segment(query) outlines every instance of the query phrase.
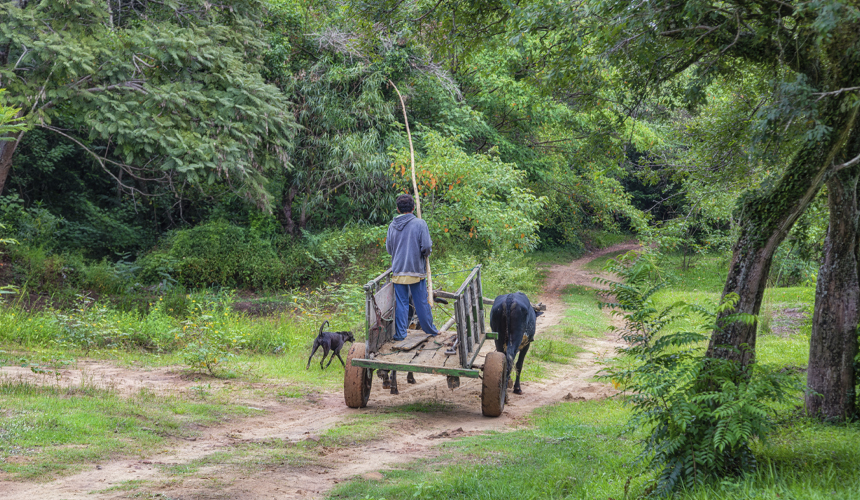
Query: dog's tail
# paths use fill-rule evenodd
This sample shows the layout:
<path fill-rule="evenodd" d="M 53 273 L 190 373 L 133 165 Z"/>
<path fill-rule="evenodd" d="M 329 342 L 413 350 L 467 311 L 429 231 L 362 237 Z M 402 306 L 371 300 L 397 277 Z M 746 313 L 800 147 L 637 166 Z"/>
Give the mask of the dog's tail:
<path fill-rule="evenodd" d="M 322 336 L 322 334 L 324 331 L 325 326 L 329 324 L 329 321 L 327 320 L 325 321 L 324 321 L 320 328 L 319 332 L 318 337 Z"/>

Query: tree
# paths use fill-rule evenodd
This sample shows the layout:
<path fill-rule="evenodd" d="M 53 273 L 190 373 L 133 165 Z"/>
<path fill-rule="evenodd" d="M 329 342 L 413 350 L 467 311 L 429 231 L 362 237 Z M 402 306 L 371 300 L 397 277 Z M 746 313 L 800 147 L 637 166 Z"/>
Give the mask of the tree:
<path fill-rule="evenodd" d="M 702 100 L 702 92 L 713 79 L 733 72 L 739 62 L 758 65 L 771 71 L 776 100 L 758 113 L 763 140 L 772 139 L 787 128 L 805 134 L 803 143 L 780 177 L 744 194 L 736 211 L 740 229 L 723 294 L 737 293 L 740 298 L 734 310 L 726 311 L 721 318 L 737 313 L 758 314 L 773 253 L 830 174 L 835 160 L 841 155 L 857 117 L 856 92 L 860 87 L 860 12 L 856 6 L 833 0 L 814 0 L 790 3 L 767 0 L 717 2 L 690 0 L 679 2 L 645 2 L 632 5 L 626 2 L 605 1 L 592 3 L 593 13 L 608 27 L 600 32 L 602 52 L 627 73 L 640 94 L 646 93 L 683 74 L 692 76 L 686 90 L 691 101 Z M 706 356 L 732 360 L 744 367 L 754 360 L 756 326 L 734 321 L 723 324 L 712 335 Z"/>
<path fill-rule="evenodd" d="M 0 82 L 9 89 L 13 103 L 21 108 L 19 115 L 29 126 L 40 127 L 67 138 L 86 150 L 123 190 L 148 197 L 157 186 L 177 197 L 183 188 L 222 181 L 263 207 L 268 203 L 265 173 L 287 167 L 294 124 L 287 101 L 277 88 L 266 84 L 258 73 L 265 44 L 259 28 L 264 7 L 262 1 L 229 0 L 213 4 L 202 0 L 154 1 L 109 1 L 16 0 L 0 3 Z M 0 193 L 7 182 L 14 153 L 21 139 L 20 131 L 0 146 Z"/>

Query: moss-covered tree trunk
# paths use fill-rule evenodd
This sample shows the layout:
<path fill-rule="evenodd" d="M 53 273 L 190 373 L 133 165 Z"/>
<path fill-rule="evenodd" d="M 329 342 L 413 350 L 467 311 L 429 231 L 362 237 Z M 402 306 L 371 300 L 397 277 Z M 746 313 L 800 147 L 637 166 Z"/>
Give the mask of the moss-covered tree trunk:
<path fill-rule="evenodd" d="M 20 135 L 16 134 L 15 136 L 3 138 L 6 139 L 13 139 L 0 141 L 0 195 L 2 195 L 7 180 L 11 170 L 13 156 L 18 144 Z"/>
<path fill-rule="evenodd" d="M 749 194 L 742 200 L 740 217 L 741 233 L 733 249 L 733 256 L 723 294 L 736 293 L 739 297 L 736 309 L 721 314 L 721 319 L 736 312 L 758 315 L 774 252 L 819 190 L 833 164 L 834 159 L 843 147 L 856 119 L 857 111 L 844 112 L 842 99 L 832 99 L 825 107 L 821 116 L 831 130 L 819 141 L 807 144 L 794 158 L 783 176 L 771 186 L 766 185 Z M 743 367 L 755 360 L 756 326 L 736 321 L 723 323 L 722 328 L 713 332 L 706 356 L 736 361 Z"/>
<path fill-rule="evenodd" d="M 860 206 L 858 202 L 858 181 L 860 177 L 860 165 L 836 173 L 828 181 L 829 226 L 823 249 L 823 259 L 818 275 L 807 378 L 808 392 L 805 399 L 807 414 L 832 421 L 852 418 L 856 412 L 856 400 L 854 360 L 858 349 L 857 327 L 860 320 L 860 270 L 858 266 L 858 250 L 860 246 Z M 860 132 L 854 131 L 850 147 L 846 149 L 849 159 L 860 152 Z"/>

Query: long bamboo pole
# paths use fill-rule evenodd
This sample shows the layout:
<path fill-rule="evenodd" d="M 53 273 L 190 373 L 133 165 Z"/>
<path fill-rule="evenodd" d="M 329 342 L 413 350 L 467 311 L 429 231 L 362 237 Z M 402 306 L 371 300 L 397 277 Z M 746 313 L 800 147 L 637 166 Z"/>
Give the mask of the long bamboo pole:
<path fill-rule="evenodd" d="M 389 84 L 394 88 L 400 100 L 405 123 L 410 150 L 411 174 L 417 213 L 418 218 L 422 218 L 420 199 L 418 190 L 415 170 L 414 149 L 404 100 L 399 90 L 393 82 L 389 79 Z M 428 305 L 432 308 L 434 304 L 433 299 L 433 290 L 430 264 L 428 255 L 425 260 L 427 275 L 427 289 Z"/>

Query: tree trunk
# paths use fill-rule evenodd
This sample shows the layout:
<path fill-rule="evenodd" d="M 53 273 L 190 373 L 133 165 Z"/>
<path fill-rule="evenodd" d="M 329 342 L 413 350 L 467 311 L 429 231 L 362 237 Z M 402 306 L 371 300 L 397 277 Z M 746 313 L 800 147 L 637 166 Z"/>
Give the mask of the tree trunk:
<path fill-rule="evenodd" d="M 281 212 L 282 226 L 285 232 L 290 235 L 295 235 L 296 225 L 292 215 L 292 204 L 298 191 L 297 186 L 293 185 L 284 189 L 284 198 Z"/>
<path fill-rule="evenodd" d="M 860 284 L 858 280 L 857 246 L 858 240 L 858 218 L 860 214 L 857 199 L 857 187 L 860 169 L 854 167 L 848 171 L 839 172 L 827 182 L 830 213 L 829 226 L 824 245 L 823 259 L 818 275 L 815 306 L 813 319 L 807 380 L 808 392 L 805 399 L 807 414 L 829 420 L 839 420 L 852 417 L 855 411 L 855 385 L 854 358 L 857 352 L 857 327 L 860 316 Z"/>
<path fill-rule="evenodd" d="M 774 252 L 819 190 L 836 156 L 843 147 L 857 116 L 856 109 L 849 113 L 839 111 L 844 99 L 833 99 L 826 106 L 821 115 L 832 131 L 820 141 L 805 146 L 792 161 L 784 175 L 770 188 L 763 187 L 742 199 L 740 219 L 741 233 L 733 249 L 733 256 L 722 297 L 735 292 L 739 299 L 734 309 L 721 314 L 717 321 L 737 312 L 758 315 Z M 712 333 L 706 356 L 736 361 L 744 368 L 755 359 L 756 326 L 739 321 L 721 323 L 721 328 Z"/>
<path fill-rule="evenodd" d="M 856 412 L 856 400 L 854 359 L 858 350 L 857 326 L 860 321 L 860 265 L 857 260 L 860 249 L 860 203 L 858 199 L 858 183 L 860 179 L 860 166 L 855 166 L 836 173 L 828 181 L 829 226 L 823 249 L 823 259 L 818 275 L 807 378 L 808 393 L 805 398 L 807 414 L 832 421 L 852 418 Z M 860 130 L 855 129 L 842 158 L 848 160 L 860 154 Z"/>
<path fill-rule="evenodd" d="M 2 195 L 9 175 L 11 170 L 14 153 L 23 135 L 23 131 L 19 133 L 11 136 L 12 140 L 6 141 L 0 141 L 0 195 Z"/>

